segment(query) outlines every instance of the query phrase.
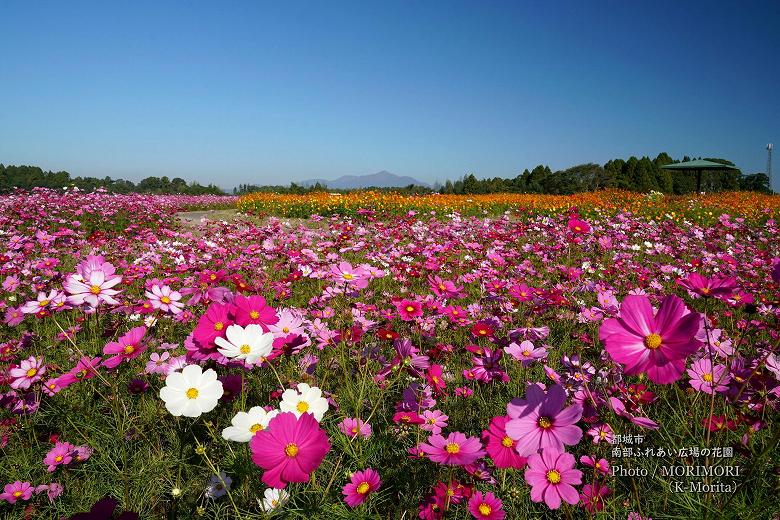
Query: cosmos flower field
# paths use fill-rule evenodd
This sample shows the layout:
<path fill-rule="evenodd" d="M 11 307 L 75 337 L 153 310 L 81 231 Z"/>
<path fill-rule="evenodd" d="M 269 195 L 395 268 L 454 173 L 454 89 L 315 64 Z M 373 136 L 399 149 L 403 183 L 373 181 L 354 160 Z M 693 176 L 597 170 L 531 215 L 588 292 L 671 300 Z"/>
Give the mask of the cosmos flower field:
<path fill-rule="evenodd" d="M 610 192 L 569 197 L 514 196 L 408 199 L 378 194 L 244 197 L 119 195 L 41 190 L 0 196 L 0 473 L 0 518 L 420 518 L 425 519 L 608 518 L 613 519 L 772 518 L 779 514 L 780 369 L 778 197 L 731 193 L 692 198 Z M 185 220 L 181 212 L 203 210 L 205 219 Z"/>

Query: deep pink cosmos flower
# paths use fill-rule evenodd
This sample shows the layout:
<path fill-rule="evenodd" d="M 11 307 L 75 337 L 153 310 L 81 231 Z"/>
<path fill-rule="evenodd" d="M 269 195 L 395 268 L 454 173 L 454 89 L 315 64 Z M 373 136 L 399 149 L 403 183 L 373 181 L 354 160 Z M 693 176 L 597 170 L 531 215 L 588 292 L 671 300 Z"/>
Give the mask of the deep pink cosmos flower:
<path fill-rule="evenodd" d="M 675 280 L 677 284 L 687 289 L 690 295 L 695 298 L 702 297 L 729 297 L 736 288 L 736 280 L 732 277 L 724 277 L 724 276 L 709 278 L 703 276 L 697 273 L 691 273 L 687 278 Z"/>
<path fill-rule="evenodd" d="M 568 223 L 568 227 L 571 232 L 575 234 L 585 234 L 591 231 L 591 227 L 588 222 L 585 221 L 578 218 L 570 218 Z"/>
<path fill-rule="evenodd" d="M 22 360 L 19 366 L 14 368 L 10 369 L 8 374 L 11 378 L 10 387 L 16 389 L 24 390 L 29 389 L 32 384 L 40 380 L 42 376 L 46 371 L 46 368 L 43 364 L 43 358 L 38 359 L 31 355 L 28 359 Z"/>
<path fill-rule="evenodd" d="M 493 493 L 489 492 L 484 494 L 480 491 L 475 491 L 468 502 L 468 509 L 473 517 L 482 520 L 503 520 L 506 514 L 503 508 L 502 501 L 497 498 Z"/>
<path fill-rule="evenodd" d="M 559 451 L 553 448 L 542 449 L 541 454 L 533 454 L 528 459 L 528 467 L 525 472 L 525 480 L 532 487 L 530 495 L 533 502 L 545 502 L 550 509 L 558 509 L 563 501 L 573 505 L 579 502 L 580 497 L 573 485 L 579 485 L 582 481 L 582 472 L 575 469 L 575 457 L 568 453 Z"/>
<path fill-rule="evenodd" d="M 358 506 L 364 502 L 368 497 L 372 493 L 379 489 L 381 485 L 381 480 L 379 474 L 371 468 L 353 473 L 351 477 L 350 482 L 343 487 L 342 492 L 344 495 L 344 501 L 348 506 L 353 508 Z"/>
<path fill-rule="evenodd" d="M 103 350 L 103 354 L 115 354 L 114 356 L 104 360 L 103 365 L 109 368 L 115 368 L 124 361 L 128 361 L 137 357 L 145 351 L 148 347 L 141 342 L 147 331 L 146 326 L 140 326 L 132 329 L 122 336 L 115 342 L 110 342 L 106 344 Z"/>
<path fill-rule="evenodd" d="M 565 408 L 566 393 L 563 387 L 557 384 L 550 387 L 546 394 L 537 384 L 528 387 L 525 400 L 515 398 L 506 406 L 510 419 L 505 426 L 507 435 L 517 442 L 516 449 L 519 455 L 528 456 L 537 453 L 538 449 L 552 448 L 562 452 L 565 445 L 574 445 L 579 442 L 583 434 L 581 429 L 575 424 L 582 416 L 582 407 L 578 403 Z"/>
<path fill-rule="evenodd" d="M 451 432 L 446 439 L 440 435 L 432 435 L 428 438 L 427 442 L 420 445 L 420 449 L 427 454 L 430 460 L 445 465 L 464 465 L 472 463 L 486 454 L 485 450 L 477 437 L 468 437 L 462 433 L 458 432 Z"/>
<path fill-rule="evenodd" d="M 231 307 L 226 304 L 212 303 L 200 318 L 196 327 L 193 332 L 193 339 L 196 344 L 203 349 L 216 349 L 217 347 L 214 341 L 217 337 L 225 337 L 226 329 L 234 323 L 229 314 Z"/>
<path fill-rule="evenodd" d="M 66 465 L 72 462 L 74 453 L 75 446 L 67 442 L 57 442 L 53 448 L 48 452 L 43 460 L 43 464 L 47 466 L 47 472 L 54 472 L 59 465 Z"/>
<path fill-rule="evenodd" d="M 437 276 L 428 276 L 428 282 L 432 291 L 437 297 L 444 298 L 459 298 L 465 295 L 465 293 L 462 286 L 456 286 L 454 282 L 444 280 Z"/>
<path fill-rule="evenodd" d="M 238 294 L 234 300 L 236 324 L 245 327 L 251 324 L 259 324 L 265 333 L 269 331 L 269 326 L 276 324 L 279 320 L 275 310 L 267 304 L 265 299 L 261 296 L 257 295 L 246 297 Z"/>
<path fill-rule="evenodd" d="M 15 482 L 5 485 L 2 493 L 0 493 L 0 500 L 4 500 L 11 504 L 15 503 L 19 500 L 27 501 L 31 498 L 34 490 L 34 487 L 28 482 L 15 481 Z"/>
<path fill-rule="evenodd" d="M 598 337 L 605 343 L 605 349 L 614 361 L 625 365 L 625 374 L 632 375 L 646 372 L 650 380 L 659 384 L 669 384 L 679 379 L 685 369 L 685 359 L 701 347 L 701 343 L 695 337 L 699 329 L 701 316 L 697 313 L 690 312 L 679 297 L 672 295 L 665 297 L 655 315 L 647 296 L 629 295 L 623 301 L 618 318 L 607 319 L 601 326 Z"/>
<path fill-rule="evenodd" d="M 705 357 L 692 363 L 691 368 L 686 371 L 690 377 L 690 384 L 695 390 L 710 394 L 723 392 L 728 389 L 728 385 L 731 380 L 731 376 L 724 365 L 712 365 L 711 361 Z"/>
<path fill-rule="evenodd" d="M 292 412 L 284 412 L 273 418 L 265 429 L 257 431 L 250 442 L 253 463 L 265 470 L 261 480 L 269 486 L 279 489 L 285 488 L 288 482 L 308 482 L 311 473 L 317 469 L 331 447 L 326 434 L 312 414 L 304 413 L 298 418 Z"/>
<path fill-rule="evenodd" d="M 492 418 L 488 430 L 482 431 L 482 439 L 486 446 L 487 453 L 494 462 L 495 466 L 499 468 L 522 468 L 526 463 L 526 457 L 521 456 L 517 453 L 516 446 L 516 441 L 508 436 L 505 429 L 506 423 L 510 420 L 510 416 L 500 416 Z"/>
<path fill-rule="evenodd" d="M 604 498 L 611 494 L 611 490 L 598 482 L 584 485 L 580 494 L 581 505 L 591 514 L 595 513 L 604 509 Z"/>
<path fill-rule="evenodd" d="M 423 315 L 421 302 L 404 299 L 395 303 L 395 305 L 400 317 L 404 321 L 413 321 L 415 318 Z"/>

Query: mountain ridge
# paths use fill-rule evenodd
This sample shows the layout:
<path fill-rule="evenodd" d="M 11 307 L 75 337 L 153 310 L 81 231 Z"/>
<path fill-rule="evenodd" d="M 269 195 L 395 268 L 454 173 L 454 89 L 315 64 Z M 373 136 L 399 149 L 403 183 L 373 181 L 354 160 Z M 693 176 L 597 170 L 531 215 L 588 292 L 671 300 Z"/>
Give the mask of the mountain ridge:
<path fill-rule="evenodd" d="M 309 187 L 319 183 L 333 189 L 355 189 L 373 187 L 387 188 L 396 187 L 405 187 L 411 184 L 421 186 L 430 187 L 430 185 L 409 176 L 399 176 L 385 170 L 373 174 L 361 175 L 345 175 L 332 180 L 322 179 L 311 179 L 300 182 L 299 184 L 305 187 Z"/>

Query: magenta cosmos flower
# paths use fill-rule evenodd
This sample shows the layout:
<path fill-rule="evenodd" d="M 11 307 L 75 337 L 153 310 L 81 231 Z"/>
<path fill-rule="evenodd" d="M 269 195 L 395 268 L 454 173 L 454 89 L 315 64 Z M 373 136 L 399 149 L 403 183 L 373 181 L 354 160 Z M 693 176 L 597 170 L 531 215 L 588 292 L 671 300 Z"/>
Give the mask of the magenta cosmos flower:
<path fill-rule="evenodd" d="M 43 464 L 47 467 L 47 472 L 54 472 L 58 466 L 70 464 L 72 462 L 75 448 L 75 446 L 67 442 L 57 442 L 53 448 L 48 452 L 43 460 Z"/>
<path fill-rule="evenodd" d="M 589 513 L 593 514 L 604 509 L 604 498 L 611 494 L 611 490 L 607 487 L 597 482 L 590 484 L 583 485 L 582 491 L 580 495 L 580 499 L 583 506 Z"/>
<path fill-rule="evenodd" d="M 427 443 L 420 444 L 420 450 L 426 454 L 431 461 L 446 465 L 466 465 L 474 462 L 486 454 L 479 439 L 475 437 L 468 437 L 462 433 L 458 432 L 451 432 L 446 439 L 442 436 L 437 434 L 429 436 Z"/>
<path fill-rule="evenodd" d="M 341 432 L 350 438 L 358 436 L 365 438 L 371 437 L 372 431 L 372 427 L 368 423 L 356 418 L 345 418 L 338 426 Z"/>
<path fill-rule="evenodd" d="M 517 452 L 516 448 L 517 442 L 508 436 L 505 427 L 510 418 L 509 416 L 499 416 L 493 418 L 490 423 L 489 429 L 482 432 L 482 439 L 486 446 L 487 453 L 494 462 L 495 466 L 499 468 L 512 468 L 521 469 L 526 463 L 526 457 L 520 456 Z"/>
<path fill-rule="evenodd" d="M 269 332 L 269 326 L 277 323 L 279 319 L 274 308 L 270 307 L 262 296 L 256 295 L 246 297 L 238 294 L 235 298 L 233 303 L 235 307 L 235 320 L 238 325 L 245 327 L 251 324 L 257 324 L 261 326 L 264 332 Z"/>
<path fill-rule="evenodd" d="M 686 289 L 692 297 L 697 298 L 701 296 L 708 297 L 729 297 L 736 288 L 736 280 L 732 277 L 718 277 L 708 278 L 696 273 L 691 273 L 686 279 L 679 279 L 675 282 Z"/>
<path fill-rule="evenodd" d="M 0 493 L 0 500 L 4 500 L 11 504 L 13 504 L 20 500 L 26 501 L 30 499 L 35 488 L 28 482 L 15 481 L 15 482 L 5 485 L 2 493 Z"/>
<path fill-rule="evenodd" d="M 497 498 L 493 493 L 489 492 L 484 494 L 480 491 L 475 491 L 468 501 L 468 509 L 473 517 L 482 520 L 503 520 L 506 514 L 503 508 L 502 501 Z"/>
<path fill-rule="evenodd" d="M 658 384 L 669 384 L 679 379 L 685 368 L 685 359 L 700 348 L 701 342 L 695 338 L 700 326 L 700 315 L 689 311 L 682 300 L 678 296 L 668 295 L 662 302 L 655 315 L 647 296 L 629 295 L 622 301 L 619 318 L 612 318 L 605 321 L 600 328 L 599 337 L 604 343 L 607 352 L 614 361 L 625 365 L 625 374 L 632 375 L 646 372 L 650 380 Z"/>
<path fill-rule="evenodd" d="M 690 383 L 691 387 L 698 391 L 710 394 L 723 392 L 728 389 L 728 385 L 731 381 L 731 377 L 724 365 L 713 365 L 709 359 L 703 358 L 692 363 L 691 368 L 686 371 L 690 377 Z"/>
<path fill-rule="evenodd" d="M 578 503 L 580 499 L 578 492 L 573 486 L 582 483 L 582 472 L 575 469 L 575 458 L 571 454 L 550 448 L 542 450 L 541 454 L 533 454 L 528 459 L 528 467 L 525 472 L 525 480 L 532 487 L 530 495 L 533 502 L 545 502 L 550 509 L 558 509 L 563 501 L 573 505 Z"/>
<path fill-rule="evenodd" d="M 298 418 L 292 412 L 284 412 L 273 418 L 265 429 L 256 432 L 250 443 L 253 463 L 265 470 L 261 480 L 269 486 L 279 489 L 285 488 L 288 482 L 308 482 L 311 473 L 317 469 L 331 447 L 326 434 L 312 414 L 304 413 Z"/>
<path fill-rule="evenodd" d="M 363 503 L 369 495 L 379 489 L 381 485 L 381 480 L 379 474 L 370 467 L 365 470 L 353 473 L 350 482 L 343 487 L 342 492 L 344 495 L 344 500 L 347 505 L 354 508 Z"/>
<path fill-rule="evenodd" d="M 403 299 L 395 303 L 395 305 L 400 317 L 404 321 L 413 321 L 415 318 L 423 315 L 422 306 L 420 302 Z"/>
<path fill-rule="evenodd" d="M 582 408 L 578 403 L 565 408 L 566 392 L 561 385 L 552 385 L 546 393 L 537 384 L 528 387 L 525 400 L 515 399 L 506 406 L 510 419 L 505 426 L 507 435 L 517 442 L 516 449 L 519 455 L 528 456 L 537 453 L 539 449 L 552 448 L 563 451 L 565 445 L 576 445 L 582 437 L 582 431 L 575 423 L 581 418 Z"/>
<path fill-rule="evenodd" d="M 115 368 L 125 360 L 129 361 L 137 357 L 145 351 L 147 346 L 141 343 L 147 331 L 146 326 L 140 326 L 132 329 L 122 336 L 115 342 L 110 342 L 106 344 L 103 350 L 103 354 L 115 354 L 114 356 L 104 360 L 103 365 L 109 368 Z"/>

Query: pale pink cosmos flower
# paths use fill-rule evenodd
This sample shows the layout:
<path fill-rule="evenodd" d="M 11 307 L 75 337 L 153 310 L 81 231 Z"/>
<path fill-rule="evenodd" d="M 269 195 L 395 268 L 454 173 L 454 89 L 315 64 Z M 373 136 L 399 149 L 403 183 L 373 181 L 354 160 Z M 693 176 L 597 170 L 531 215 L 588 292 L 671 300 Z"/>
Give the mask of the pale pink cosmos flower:
<path fill-rule="evenodd" d="M 713 365 L 710 360 L 706 358 L 702 358 L 692 363 L 691 368 L 686 371 L 690 377 L 690 384 L 695 390 L 709 394 L 720 393 L 726 391 L 731 380 L 731 376 L 724 365 Z"/>
<path fill-rule="evenodd" d="M 169 312 L 172 314 L 177 314 L 181 312 L 184 305 L 181 301 L 182 295 L 167 285 L 162 286 L 155 284 L 150 291 L 145 291 L 145 294 L 154 308 L 164 312 Z"/>
<path fill-rule="evenodd" d="M 436 434 L 430 436 L 427 441 L 419 446 L 420 450 L 426 454 L 431 461 L 446 465 L 466 465 L 474 462 L 485 455 L 485 451 L 479 439 L 475 437 L 468 437 L 460 432 L 452 432 L 445 439 L 443 436 Z"/>
<path fill-rule="evenodd" d="M 43 358 L 38 359 L 31 355 L 28 359 L 22 360 L 19 367 L 12 368 L 9 372 L 9 375 L 12 380 L 10 384 L 11 388 L 22 390 L 29 389 L 32 384 L 40 380 L 47 369 L 43 364 Z"/>
<path fill-rule="evenodd" d="M 424 421 L 419 427 L 423 430 L 428 431 L 434 434 L 439 434 L 448 424 L 448 419 L 449 417 L 439 410 L 426 410 L 422 412 L 421 416 Z"/>
<path fill-rule="evenodd" d="M 121 282 L 122 276 L 113 276 L 107 277 L 106 273 L 100 270 L 90 271 L 89 277 L 85 278 L 76 274 L 69 274 L 64 283 L 63 287 L 68 294 L 67 303 L 74 305 L 80 305 L 87 304 L 93 308 L 97 308 L 100 303 L 104 302 L 110 305 L 119 305 L 119 302 L 113 297 L 121 292 L 112 288 Z"/>
<path fill-rule="evenodd" d="M 38 293 L 36 300 L 29 301 L 22 305 L 20 309 L 24 314 L 35 314 L 50 307 L 51 303 L 58 295 L 58 290 L 51 290 L 48 295 L 42 291 Z"/>
<path fill-rule="evenodd" d="M 345 435 L 350 438 L 358 436 L 365 438 L 371 437 L 372 429 L 370 425 L 362 420 L 348 417 L 341 421 L 338 426 L 340 431 Z"/>

